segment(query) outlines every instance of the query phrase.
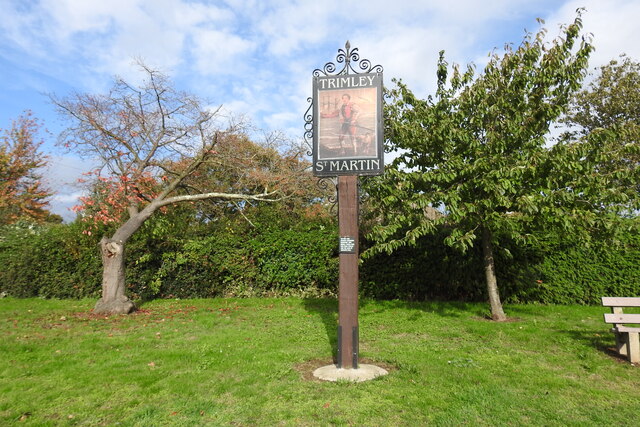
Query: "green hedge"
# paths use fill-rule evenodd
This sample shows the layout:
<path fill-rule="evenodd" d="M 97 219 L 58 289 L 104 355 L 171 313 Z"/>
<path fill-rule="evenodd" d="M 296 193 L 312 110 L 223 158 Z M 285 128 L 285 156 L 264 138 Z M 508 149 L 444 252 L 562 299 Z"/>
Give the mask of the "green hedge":
<path fill-rule="evenodd" d="M 215 233 L 202 235 L 196 229 L 189 235 L 171 232 L 162 218 L 148 222 L 128 243 L 125 248 L 128 294 L 137 300 L 167 297 L 191 298 L 230 295 L 300 294 L 310 292 L 319 295 L 334 294 L 336 290 L 338 267 L 336 248 L 337 237 L 334 227 L 317 226 L 298 230 L 287 229 L 283 230 L 269 229 L 261 233 L 253 229 L 253 235 L 238 233 L 232 228 L 218 227 Z M 97 237 L 82 235 L 82 224 L 48 226 L 29 226 L 5 228 L 0 236 L 0 292 L 17 297 L 76 298 L 99 296 L 102 271 Z"/>
<path fill-rule="evenodd" d="M 21 224 L 2 227 L 0 234 L 0 291 L 15 297 L 73 298 L 94 297 L 100 296 L 101 272 L 101 261 L 99 255 L 98 240 L 81 234 L 81 226 L 76 224 L 44 226 Z"/>
<path fill-rule="evenodd" d="M 282 224 L 265 226 L 256 220 L 257 227 L 231 222 L 202 226 L 181 225 L 166 217 L 160 216 L 149 221 L 126 245 L 128 295 L 140 299 L 175 297 L 185 298 L 223 296 L 288 295 L 328 295 L 337 293 L 338 272 L 337 233 L 334 224 L 308 222 L 296 228 Z M 495 255 L 498 281 L 503 301 L 515 303 L 597 304 L 601 296 L 640 296 L 640 237 L 631 232 L 624 235 L 621 244 L 615 247 L 594 244 L 589 248 L 582 248 L 558 236 L 541 241 L 534 247 L 520 247 L 506 240 Z M 18 297 L 72 298 L 98 297 L 100 293 L 101 269 L 97 236 L 82 235 L 82 224 L 73 223 L 66 225 L 33 226 L 26 224 L 3 227 L 0 231 L 0 292 Z M 360 289 L 363 296 L 381 299 L 482 301 L 486 296 L 481 254 L 478 247 L 463 254 L 442 244 L 446 234 L 444 230 L 441 234 L 421 238 L 413 248 L 403 248 L 391 255 L 378 255 L 363 262 L 360 269 Z M 363 248 L 368 243 L 361 239 Z"/>
<path fill-rule="evenodd" d="M 331 228 L 320 228 L 313 230 L 277 230 L 257 236 L 249 243 L 258 272 L 257 280 L 277 290 L 310 287 L 335 291 L 338 274 L 337 244 L 338 240 L 336 231 Z"/>
<path fill-rule="evenodd" d="M 543 242 L 537 252 L 544 251 L 544 256 L 537 255 L 541 259 L 532 266 L 533 276 L 513 287 L 510 297 L 511 301 L 520 301 L 562 304 L 599 304 L 601 296 L 640 296 L 640 239 L 637 234 L 628 233 L 620 245 L 612 247 L 604 245 L 594 244 L 589 247 L 581 247 L 570 242 L 556 243 Z"/>
<path fill-rule="evenodd" d="M 336 233 L 328 228 L 304 231 L 290 230 L 265 231 L 246 241 L 244 237 L 227 234 L 190 240 L 174 250 L 163 253 L 160 267 L 148 282 L 149 286 L 138 286 L 141 296 L 154 297 L 208 297 L 226 295 L 257 295 L 293 293 L 314 289 L 334 293 L 337 279 L 337 260 L 335 254 Z M 139 258 L 137 265 L 143 264 Z"/>
<path fill-rule="evenodd" d="M 588 248 L 582 247 L 567 237 L 553 236 L 542 239 L 533 246 L 521 246 L 503 238 L 494 255 L 498 284 L 503 301 L 509 303 L 582 304 L 599 304 L 601 296 L 640 296 L 640 238 L 637 233 L 629 232 L 621 236 L 622 241 L 616 246 L 594 243 Z M 483 301 L 487 299 L 481 251 L 478 245 L 463 254 L 446 246 L 443 241 L 446 235 L 444 231 L 438 234 L 421 238 L 413 248 L 402 248 L 391 255 L 381 254 L 365 261 L 361 270 L 361 287 L 365 295 L 375 298 L 396 298 L 414 300 L 442 300 Z"/>
<path fill-rule="evenodd" d="M 392 254 L 378 254 L 364 261 L 360 271 L 361 290 L 365 296 L 384 299 L 423 300 L 454 300 L 471 301 L 483 299 L 484 291 L 481 260 L 475 249 L 463 254 L 443 244 L 445 233 L 432 236 L 425 236 L 418 241 L 415 247 L 402 247 Z"/>
<path fill-rule="evenodd" d="M 137 252 L 141 254 L 135 261 L 136 270 L 131 272 L 128 278 L 135 293 L 144 298 L 167 297 L 191 298 L 198 297 L 213 297 L 223 295 L 227 287 L 244 285 L 251 286 L 255 279 L 255 272 L 247 248 L 242 245 L 240 240 L 227 236 L 208 236 L 185 241 L 175 245 L 172 249 L 157 255 L 160 261 L 156 269 L 154 261 L 143 252 L 137 251 L 132 254 L 135 258 Z"/>

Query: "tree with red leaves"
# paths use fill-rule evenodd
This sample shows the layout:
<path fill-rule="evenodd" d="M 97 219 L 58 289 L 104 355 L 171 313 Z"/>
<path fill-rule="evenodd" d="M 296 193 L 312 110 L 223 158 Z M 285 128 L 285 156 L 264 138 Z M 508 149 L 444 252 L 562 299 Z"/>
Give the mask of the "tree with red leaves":
<path fill-rule="evenodd" d="M 220 109 L 211 109 L 195 96 L 176 90 L 166 75 L 140 63 L 145 79 L 140 85 L 132 85 L 118 78 L 108 94 L 78 94 L 65 98 L 51 97 L 54 103 L 71 124 L 60 136 L 59 143 L 88 158 L 100 160 L 100 167 L 91 174 L 92 194 L 81 199 L 81 204 L 77 209 L 81 217 L 89 226 L 85 232 L 92 233 L 94 224 L 110 224 L 116 227 L 113 234 L 103 237 L 100 243 L 103 263 L 102 296 L 93 311 L 100 313 L 130 313 L 136 307 L 125 294 L 125 246 L 128 240 L 152 214 L 180 202 L 195 202 L 212 199 L 242 206 L 252 202 L 280 200 L 296 189 L 294 175 L 303 169 L 299 153 L 283 153 L 272 146 L 255 144 L 246 137 L 242 123 L 221 116 Z"/>
<path fill-rule="evenodd" d="M 30 112 L 26 112 L 13 122 L 11 128 L 1 132 L 0 141 L 0 225 L 11 224 L 21 219 L 39 222 L 45 221 L 51 215 L 47 209 L 48 204 L 47 200 L 51 193 L 42 182 L 41 169 L 46 166 L 48 159 L 39 149 L 43 142 L 38 136 L 42 125 Z"/>

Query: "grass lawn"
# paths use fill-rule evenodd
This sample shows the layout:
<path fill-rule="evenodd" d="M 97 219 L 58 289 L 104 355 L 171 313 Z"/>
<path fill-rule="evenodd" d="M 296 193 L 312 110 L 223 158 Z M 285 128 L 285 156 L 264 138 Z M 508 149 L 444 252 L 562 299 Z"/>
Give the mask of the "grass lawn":
<path fill-rule="evenodd" d="M 548 425 L 637 425 L 640 421 L 640 369 L 611 354 L 615 339 L 602 320 L 603 307 L 508 305 L 505 311 L 516 320 L 500 324 L 485 320 L 486 304 L 360 301 L 360 360 L 390 368 L 391 374 L 362 384 L 320 382 L 311 378 L 311 370 L 329 363 L 335 350 L 337 309 L 336 300 L 264 299 L 164 300 L 145 303 L 135 315 L 102 317 L 89 313 L 94 301 L 69 301 L 0 299 L 0 425 L 122 425 L 126 426 L 199 425 Z"/>

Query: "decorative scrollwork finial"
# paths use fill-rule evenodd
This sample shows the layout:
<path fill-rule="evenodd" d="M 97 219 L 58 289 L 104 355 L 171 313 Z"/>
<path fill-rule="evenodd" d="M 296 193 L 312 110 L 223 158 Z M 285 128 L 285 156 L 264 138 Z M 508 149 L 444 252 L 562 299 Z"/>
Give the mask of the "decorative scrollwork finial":
<path fill-rule="evenodd" d="M 317 77 L 323 76 L 340 75 L 347 75 L 353 73 L 382 73 L 384 68 L 380 65 L 372 66 L 371 62 L 367 59 L 360 60 L 358 48 L 351 49 L 351 45 L 349 40 L 347 40 L 344 48 L 339 49 L 336 58 L 336 63 L 331 62 L 326 63 L 322 69 L 315 69 L 312 74 Z M 340 64 L 344 63 L 344 67 L 336 72 L 337 68 L 336 64 Z"/>

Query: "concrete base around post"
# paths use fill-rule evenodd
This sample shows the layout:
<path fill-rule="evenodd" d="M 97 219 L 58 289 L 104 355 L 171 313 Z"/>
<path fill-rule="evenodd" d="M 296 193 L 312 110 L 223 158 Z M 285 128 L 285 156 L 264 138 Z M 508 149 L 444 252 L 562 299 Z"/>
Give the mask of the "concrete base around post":
<path fill-rule="evenodd" d="M 359 364 L 358 369 L 344 369 L 332 364 L 316 369 L 313 373 L 314 377 L 322 380 L 335 382 L 340 380 L 356 382 L 361 382 L 371 380 L 380 376 L 388 375 L 388 372 L 384 369 L 373 365 L 363 364 Z"/>

